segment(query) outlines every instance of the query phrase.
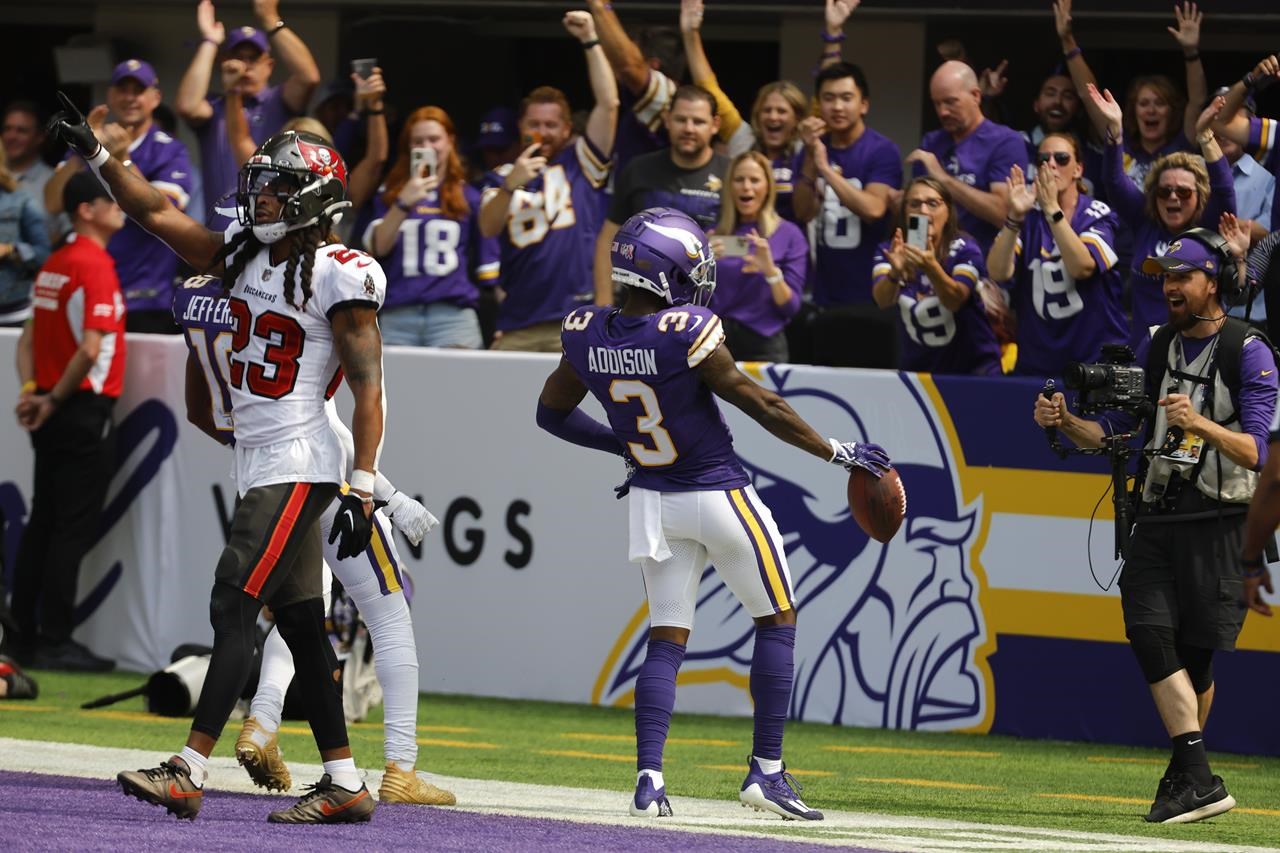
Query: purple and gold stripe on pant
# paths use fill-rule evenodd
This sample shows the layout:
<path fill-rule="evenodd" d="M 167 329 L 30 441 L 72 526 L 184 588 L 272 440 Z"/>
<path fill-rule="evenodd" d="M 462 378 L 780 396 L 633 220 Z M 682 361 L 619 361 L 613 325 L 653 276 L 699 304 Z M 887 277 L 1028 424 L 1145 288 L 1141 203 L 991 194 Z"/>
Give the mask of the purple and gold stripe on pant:
<path fill-rule="evenodd" d="M 752 543 L 762 581 L 776 612 L 780 612 L 792 609 L 794 605 L 789 584 L 783 573 L 783 563 L 764 522 L 744 490 L 740 488 L 726 491 L 730 504 Z"/>
<path fill-rule="evenodd" d="M 378 517 L 371 518 L 373 531 L 370 543 L 365 552 L 379 584 L 383 596 L 403 590 L 403 581 L 399 566 L 388 543 L 388 534 Z"/>

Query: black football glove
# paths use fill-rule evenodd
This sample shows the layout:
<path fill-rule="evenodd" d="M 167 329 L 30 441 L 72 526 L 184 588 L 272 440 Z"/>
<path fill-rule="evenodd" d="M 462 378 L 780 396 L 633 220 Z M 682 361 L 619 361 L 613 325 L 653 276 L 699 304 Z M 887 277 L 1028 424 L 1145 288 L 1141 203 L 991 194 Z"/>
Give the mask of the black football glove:
<path fill-rule="evenodd" d="M 47 130 L 63 141 L 77 153 L 87 160 L 97 156 L 102 146 L 82 113 L 64 92 L 58 91 L 57 96 L 63 108 L 51 117 L 47 126 Z"/>
<path fill-rule="evenodd" d="M 332 545 L 341 535 L 341 540 L 338 545 L 337 556 L 339 560 L 360 555 L 370 545 L 373 528 L 372 514 L 366 516 L 364 509 L 364 501 L 357 495 L 351 492 L 339 496 L 339 505 L 334 517 L 328 541 Z M 385 502 L 374 502 L 374 511 Z"/>
<path fill-rule="evenodd" d="M 629 494 L 631 483 L 636 473 L 637 469 L 636 464 L 629 453 L 623 453 L 623 459 L 626 467 L 626 471 L 624 481 L 618 486 L 614 487 L 615 497 L 620 500 Z"/>

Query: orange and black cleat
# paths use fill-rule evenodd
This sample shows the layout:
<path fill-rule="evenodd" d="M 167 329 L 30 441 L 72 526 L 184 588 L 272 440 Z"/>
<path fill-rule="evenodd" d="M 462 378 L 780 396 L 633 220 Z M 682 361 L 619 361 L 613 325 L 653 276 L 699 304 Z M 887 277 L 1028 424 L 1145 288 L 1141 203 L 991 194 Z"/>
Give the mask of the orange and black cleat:
<path fill-rule="evenodd" d="M 332 783 L 330 775 L 325 773 L 317 784 L 307 786 L 307 791 L 296 804 L 287 809 L 270 813 L 268 821 L 274 823 L 309 824 L 368 822 L 371 818 L 375 807 L 375 802 L 367 787 L 363 783 L 358 791 L 351 791 Z"/>
<path fill-rule="evenodd" d="M 162 806 L 170 813 L 181 819 L 194 820 L 202 805 L 202 789 L 195 786 L 191 780 L 189 766 L 176 755 L 156 768 L 120 772 L 116 778 L 124 793 L 143 801 Z"/>

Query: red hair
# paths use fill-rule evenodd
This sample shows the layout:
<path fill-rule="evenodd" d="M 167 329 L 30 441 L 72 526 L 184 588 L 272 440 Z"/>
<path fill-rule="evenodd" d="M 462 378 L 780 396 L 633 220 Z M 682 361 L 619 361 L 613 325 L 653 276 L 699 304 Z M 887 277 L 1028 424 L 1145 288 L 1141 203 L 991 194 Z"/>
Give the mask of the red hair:
<path fill-rule="evenodd" d="M 445 177 L 438 190 L 441 210 L 446 217 L 458 220 L 465 218 L 470 211 L 463 190 L 465 176 L 463 166 L 457 152 L 457 136 L 454 124 L 449 116 L 442 108 L 435 106 L 425 106 L 417 109 L 408 116 L 403 126 L 398 143 L 397 158 L 386 178 L 383 200 L 389 209 L 409 179 L 411 138 L 413 127 L 422 121 L 433 121 L 440 124 L 449 138 L 451 146 L 445 170 Z"/>

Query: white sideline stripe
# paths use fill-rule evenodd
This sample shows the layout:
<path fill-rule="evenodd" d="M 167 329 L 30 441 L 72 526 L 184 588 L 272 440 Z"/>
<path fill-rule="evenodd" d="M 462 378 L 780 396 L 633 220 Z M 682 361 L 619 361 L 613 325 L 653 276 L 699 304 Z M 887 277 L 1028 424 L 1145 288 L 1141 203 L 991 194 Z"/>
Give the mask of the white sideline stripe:
<path fill-rule="evenodd" d="M 824 810 L 824 822 L 782 822 L 780 818 L 742 809 L 732 791 L 722 800 L 676 797 L 677 816 L 649 821 L 627 815 L 627 793 L 621 792 L 429 775 L 431 782 L 454 792 L 462 805 L 452 810 L 521 817 L 558 819 L 584 823 L 656 828 L 843 846 L 858 845 L 893 851 L 944 853 L 948 851 L 1062 851 L 1068 841 L 1071 849 L 1093 853 L 1260 853 L 1268 848 L 1229 845 L 1040 828 L 993 825 L 915 817 Z M 121 770 L 154 766 L 167 756 L 151 751 L 0 738 L 0 769 L 110 780 Z M 213 757 L 209 763 L 208 790 L 263 794 L 231 757 Z M 320 765 L 288 762 L 292 776 L 304 783 L 323 774 Z M 366 783 L 375 793 L 381 781 L 381 771 L 366 771 Z"/>

